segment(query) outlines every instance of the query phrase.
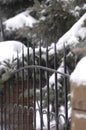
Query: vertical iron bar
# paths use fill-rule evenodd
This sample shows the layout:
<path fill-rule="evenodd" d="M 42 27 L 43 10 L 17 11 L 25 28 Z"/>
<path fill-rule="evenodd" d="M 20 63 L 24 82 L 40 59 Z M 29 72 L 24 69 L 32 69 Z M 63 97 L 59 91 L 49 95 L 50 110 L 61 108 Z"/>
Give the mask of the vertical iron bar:
<path fill-rule="evenodd" d="M 50 113 L 49 110 L 50 112 L 49 107 L 50 101 L 49 100 L 50 96 L 49 95 L 49 72 L 47 70 L 47 80 L 46 78 L 47 82 L 47 124 L 48 130 L 50 130 Z M 48 67 L 48 45 L 46 45 L 46 67 Z"/>
<path fill-rule="evenodd" d="M 56 130 L 58 130 L 59 119 L 58 118 L 58 88 L 56 87 L 58 87 L 57 83 L 58 85 L 57 81 L 58 83 L 57 77 L 57 73 L 55 73 L 55 114 L 56 126 Z M 54 53 L 55 51 L 54 58 L 54 68 L 56 71 L 57 67 L 57 62 L 56 49 L 56 43 L 54 46 Z"/>
<path fill-rule="evenodd" d="M 8 81 L 8 129 L 10 130 L 10 78 Z"/>
<path fill-rule="evenodd" d="M 13 130 L 14 130 L 15 126 L 14 119 L 15 114 L 14 111 L 14 106 L 15 102 L 14 98 L 15 100 L 14 95 L 15 95 L 14 92 L 14 80 L 12 80 L 12 95 L 13 101 L 12 101 L 13 113 L 12 121 L 13 125 L 12 126 Z"/>
<path fill-rule="evenodd" d="M 5 35 L 4 31 L 3 22 L 2 18 L 0 19 L 1 29 L 1 41 L 4 41 L 5 39 Z"/>
<path fill-rule="evenodd" d="M 17 81 L 16 85 L 17 93 L 17 112 L 18 122 L 17 120 L 18 130 L 19 128 L 19 72 L 17 72 L 17 76 L 16 79 L 17 77 L 16 83 Z M 18 51 L 17 54 L 17 71 L 19 68 L 19 60 Z"/>
<path fill-rule="evenodd" d="M 0 92 L 0 116 L 1 128 L 2 130 L 2 111 L 1 108 L 2 110 L 1 106 L 2 108 L 1 102 L 1 98 L 2 96 Z"/>
<path fill-rule="evenodd" d="M 43 121 L 43 117 L 42 108 L 43 110 L 42 105 L 42 72 L 41 71 L 43 70 L 39 69 L 39 82 L 40 94 L 40 124 L 41 130 L 43 130 L 43 124 L 44 126 Z M 40 41 L 39 52 L 39 64 L 41 67 L 41 43 Z"/>
<path fill-rule="evenodd" d="M 28 68 L 27 72 L 28 70 L 27 78 L 27 82 L 28 94 L 28 130 L 30 130 L 30 112 L 29 114 L 30 110 L 29 112 L 30 108 L 30 84 L 29 75 L 30 77 L 29 72 L 30 72 Z M 27 45 L 27 63 L 29 66 L 29 42 Z"/>
<path fill-rule="evenodd" d="M 68 100 L 67 96 L 68 94 L 67 81 L 67 77 L 65 75 L 64 80 L 64 86 L 65 92 L 64 90 L 65 94 L 65 120 L 66 126 L 65 124 L 66 130 L 68 130 Z M 66 54 L 65 43 L 64 46 L 64 73 L 66 74 L 67 73 L 66 64 Z"/>
<path fill-rule="evenodd" d="M 24 130 L 24 68 L 22 71 L 22 130 Z M 22 67 L 24 67 L 24 47 L 22 45 Z"/>
<path fill-rule="evenodd" d="M 3 107 L 3 96 L 1 91 L 0 97 L 0 101 L 1 107 L 0 105 L 1 109 L 0 107 L 1 111 L 0 115 L 1 113 L 1 130 L 3 130 L 3 109 L 2 111 Z"/>
<path fill-rule="evenodd" d="M 35 83 L 36 79 L 35 68 L 33 68 L 33 84 L 34 94 L 33 99 L 34 97 L 33 101 L 34 99 L 34 128 L 32 129 L 36 130 L 36 90 Z M 33 42 L 33 65 L 35 65 L 35 46 Z"/>
<path fill-rule="evenodd" d="M 6 130 L 6 81 L 4 84 L 4 129 Z"/>

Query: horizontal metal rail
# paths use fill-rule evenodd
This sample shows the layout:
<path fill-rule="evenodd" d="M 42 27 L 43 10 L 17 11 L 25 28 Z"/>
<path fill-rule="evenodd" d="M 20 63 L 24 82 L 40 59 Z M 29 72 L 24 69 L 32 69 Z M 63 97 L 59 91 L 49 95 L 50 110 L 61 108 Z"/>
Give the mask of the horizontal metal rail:
<path fill-rule="evenodd" d="M 15 73 L 16 73 L 25 69 L 33 68 L 31 69 L 36 68 L 37 68 L 49 71 L 50 72 L 61 74 L 61 75 L 66 77 L 69 78 L 69 74 L 64 73 L 57 71 L 57 70 L 46 67 L 37 65 L 30 65 L 22 67 L 15 71 Z"/>

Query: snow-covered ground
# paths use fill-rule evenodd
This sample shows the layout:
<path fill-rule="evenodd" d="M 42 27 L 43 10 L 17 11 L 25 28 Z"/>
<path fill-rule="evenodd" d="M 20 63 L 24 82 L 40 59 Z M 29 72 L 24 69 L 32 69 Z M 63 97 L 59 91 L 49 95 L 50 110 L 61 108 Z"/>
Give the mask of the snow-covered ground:
<path fill-rule="evenodd" d="M 58 116 L 59 114 L 59 128 L 63 128 L 60 130 L 63 130 L 65 125 L 65 119 L 62 117 L 65 117 L 65 108 L 62 104 L 62 106 L 60 106 L 59 112 Z M 46 114 L 43 114 L 43 118 L 44 128 L 47 129 L 48 118 L 47 117 L 47 109 L 44 109 L 45 112 L 46 110 Z M 37 124 L 36 128 L 39 129 L 40 127 L 40 121 L 41 123 L 40 118 L 40 112 L 38 111 L 36 113 L 36 122 Z M 71 109 L 72 111 L 70 100 L 68 103 L 68 117 L 70 120 L 71 116 Z M 54 126 L 56 125 L 55 116 L 54 118 L 51 122 L 50 120 L 50 128 L 56 127 Z M 38 106 L 36 103 L 36 109 L 38 110 Z"/>

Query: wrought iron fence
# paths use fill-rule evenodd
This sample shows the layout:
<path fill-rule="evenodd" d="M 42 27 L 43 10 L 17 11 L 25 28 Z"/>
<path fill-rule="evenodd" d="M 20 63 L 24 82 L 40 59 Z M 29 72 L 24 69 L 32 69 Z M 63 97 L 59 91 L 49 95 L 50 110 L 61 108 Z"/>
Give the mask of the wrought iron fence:
<path fill-rule="evenodd" d="M 69 125 L 68 110 L 68 94 L 69 88 L 68 84 L 69 76 L 66 71 L 66 60 L 65 47 L 63 53 L 64 60 L 63 58 L 64 68 L 64 73 L 61 72 L 57 70 L 58 59 L 56 49 L 56 44 L 54 47 L 54 54 L 55 55 L 51 56 L 53 61 L 53 66 L 48 62 L 51 60 L 48 52 L 49 50 L 48 46 L 46 46 L 45 53 L 45 58 L 43 59 L 41 43 L 40 44 L 38 49 L 38 53 L 33 44 L 32 55 L 30 52 L 29 45 L 27 45 L 27 56 L 24 55 L 24 50 L 22 47 L 22 57 L 19 61 L 19 57 L 17 53 L 17 68 L 8 81 L 4 82 L 3 86 L 1 90 L 0 99 L 0 118 L 1 130 L 52 130 L 67 130 L 69 129 Z M 61 76 L 61 81 L 62 85 L 61 87 L 58 78 L 60 76 Z M 50 83 L 50 78 L 52 79 Z M 51 77 L 52 75 L 53 79 Z"/>

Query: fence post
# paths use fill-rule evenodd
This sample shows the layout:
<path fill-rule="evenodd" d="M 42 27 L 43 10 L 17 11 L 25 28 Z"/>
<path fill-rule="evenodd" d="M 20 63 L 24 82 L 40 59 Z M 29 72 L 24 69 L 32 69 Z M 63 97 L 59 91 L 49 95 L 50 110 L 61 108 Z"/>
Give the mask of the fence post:
<path fill-rule="evenodd" d="M 85 66 L 86 62 L 86 57 L 84 58 L 82 58 L 81 61 L 80 61 L 71 75 L 70 79 L 71 89 L 71 97 L 72 109 L 72 113 L 71 120 L 72 118 L 71 123 L 71 130 L 86 130 L 86 70 Z"/>

